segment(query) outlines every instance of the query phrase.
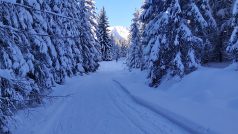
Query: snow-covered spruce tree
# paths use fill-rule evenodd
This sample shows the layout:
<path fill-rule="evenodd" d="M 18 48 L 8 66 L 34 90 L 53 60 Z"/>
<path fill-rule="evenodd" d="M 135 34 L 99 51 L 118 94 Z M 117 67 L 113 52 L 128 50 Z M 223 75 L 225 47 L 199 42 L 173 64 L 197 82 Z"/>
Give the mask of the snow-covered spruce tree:
<path fill-rule="evenodd" d="M 118 44 L 117 44 L 113 35 L 110 35 L 110 36 L 112 47 L 113 60 L 118 60 L 120 57 L 120 48 Z"/>
<path fill-rule="evenodd" d="M 120 57 L 126 57 L 128 53 L 128 42 L 125 40 L 121 40 L 119 44 L 118 44 L 120 47 Z"/>
<path fill-rule="evenodd" d="M 165 1 L 155 0 L 145 0 L 145 1 L 141 8 L 142 12 L 140 16 L 140 21 L 141 21 L 143 26 L 142 39 L 143 58 L 142 69 L 148 69 L 149 63 L 149 54 L 150 50 L 146 51 L 146 48 L 150 48 L 153 46 L 148 47 L 148 45 L 152 45 L 153 44 L 149 44 L 150 39 L 153 38 L 154 34 L 150 33 L 149 30 L 153 25 L 154 22 L 155 24 L 155 21 L 153 21 L 158 14 L 162 11 L 166 9 L 165 6 L 166 2 Z"/>
<path fill-rule="evenodd" d="M 79 35 L 79 26 L 77 25 L 78 21 L 75 21 L 79 18 L 77 13 L 78 11 L 78 6 L 77 1 L 71 0 L 61 1 L 55 0 L 51 0 L 53 1 L 45 1 L 45 3 L 44 10 L 53 12 L 61 14 L 65 16 L 69 16 L 75 19 L 76 20 L 70 20 L 66 17 L 60 17 L 56 15 L 46 14 L 47 22 L 49 21 L 48 26 L 48 33 L 53 36 L 50 37 L 53 45 L 55 46 L 57 55 L 58 62 L 54 64 L 56 71 L 54 74 L 58 84 L 64 81 L 64 77 L 68 75 L 69 76 L 71 76 L 75 74 L 80 70 L 80 72 L 84 72 L 83 68 L 82 57 L 83 59 L 81 45 L 78 39 Z"/>
<path fill-rule="evenodd" d="M 217 40 L 217 28 L 218 30 L 217 24 L 212 13 L 213 13 L 209 3 L 209 0 L 204 0 L 196 1 L 192 0 L 190 1 L 182 1 L 180 2 L 182 7 L 183 13 L 184 11 L 183 17 L 188 20 L 188 24 L 192 33 L 199 37 L 203 39 L 204 44 L 204 48 L 202 52 L 202 63 L 206 63 L 210 61 L 214 60 L 223 54 L 215 52 L 216 46 L 214 45 Z"/>
<path fill-rule="evenodd" d="M 143 43 L 147 43 L 144 54 L 146 59 L 146 64 L 149 64 L 148 68 L 149 72 L 150 86 L 157 86 L 161 81 L 163 77 L 168 76 L 174 76 L 176 75 L 181 77 L 186 74 L 190 73 L 190 72 L 195 70 L 200 62 L 200 58 L 198 54 L 203 44 L 202 40 L 198 37 L 194 36 L 188 25 L 188 20 L 184 18 L 184 13 L 181 7 L 181 1 L 177 0 L 165 1 L 158 1 L 146 1 L 142 15 L 142 20 L 146 25 L 143 35 Z M 158 12 L 153 14 L 153 11 Z"/>
<path fill-rule="evenodd" d="M 83 62 L 83 66 L 86 72 L 95 71 L 96 71 L 97 67 L 99 66 L 96 60 L 99 60 L 99 55 L 95 56 L 97 53 L 98 55 L 98 51 L 96 48 L 96 42 L 94 36 L 94 35 L 91 30 L 92 24 L 91 26 L 90 19 L 90 15 L 86 7 L 86 0 L 80 0 L 79 3 L 79 13 L 80 21 L 79 25 L 80 27 L 80 37 L 79 39 L 82 46 Z"/>
<path fill-rule="evenodd" d="M 233 16 L 232 25 L 234 28 L 233 32 L 230 39 L 229 44 L 227 48 L 227 51 L 233 55 L 233 59 L 235 63 L 236 62 L 237 64 L 238 60 L 238 0 L 236 0 L 234 1 L 233 10 Z"/>
<path fill-rule="evenodd" d="M 225 49 L 226 46 L 230 36 L 230 34 L 233 30 L 231 26 L 231 19 L 232 15 L 230 11 L 231 11 L 232 5 L 232 0 L 226 1 L 228 0 L 200 0 L 198 1 L 192 0 L 190 1 L 181 1 L 182 10 L 186 10 L 185 18 L 190 21 L 189 22 L 189 26 L 193 28 L 191 28 L 193 34 L 200 37 L 202 39 L 203 39 L 204 44 L 204 48 L 202 52 L 202 62 L 203 64 L 208 62 L 215 61 L 219 61 L 221 62 L 228 59 Z"/>
<path fill-rule="evenodd" d="M 133 68 L 141 68 L 142 66 L 142 61 L 143 63 L 142 56 L 143 54 L 141 42 L 141 29 L 140 31 L 141 24 L 139 19 L 140 13 L 141 12 L 137 11 L 134 13 L 134 17 L 132 21 L 133 21 L 131 25 L 130 32 L 130 44 L 129 51 L 127 57 L 127 64 L 130 69 Z"/>
<path fill-rule="evenodd" d="M 213 45 L 215 48 L 213 54 L 215 56 L 213 56 L 216 61 L 221 61 L 228 60 L 231 58 L 227 54 L 225 50 L 226 50 L 227 44 L 231 35 L 233 29 L 232 24 L 232 6 L 233 0 L 209 0 L 209 3 L 212 10 L 212 14 L 217 24 L 217 30 L 215 34 Z"/>
<path fill-rule="evenodd" d="M 99 61 L 103 60 L 102 59 L 101 54 L 101 48 L 100 44 L 98 40 L 97 33 L 98 21 L 97 23 L 98 17 L 96 12 L 96 8 L 95 4 L 96 4 L 95 0 L 85 0 L 86 4 L 85 4 L 87 12 L 89 15 L 90 16 L 89 19 L 91 27 L 91 31 L 93 35 L 94 43 L 95 48 L 96 48 L 98 53 L 95 53 L 96 58 L 95 56 L 95 58 Z"/>
<path fill-rule="evenodd" d="M 36 103 L 40 102 L 40 98 L 39 93 L 40 92 L 39 88 L 34 81 L 29 77 L 30 71 L 33 71 L 34 67 L 34 57 L 32 54 L 30 40 L 28 35 L 23 33 L 16 30 L 15 29 L 21 28 L 25 30 L 32 30 L 31 23 L 32 25 L 32 17 L 28 11 L 7 3 L 3 2 L 4 3 L 0 3 L 0 56 L 1 54 L 0 61 L 0 134 L 8 134 L 9 132 L 8 128 L 5 126 L 8 118 L 13 115 L 14 112 L 18 109 L 26 106 L 27 105 L 33 105 Z M 32 101 L 25 101 L 30 100 Z"/>
<path fill-rule="evenodd" d="M 202 64 L 212 61 L 218 61 L 222 62 L 223 60 L 227 60 L 228 57 L 226 55 L 225 49 L 224 49 L 227 44 L 227 42 L 229 39 L 231 31 L 231 12 L 230 12 L 232 5 L 232 1 L 222 0 L 200 0 L 198 1 L 193 0 L 189 1 L 181 1 L 181 5 L 183 10 L 186 10 L 186 19 L 189 20 L 189 24 L 191 28 L 193 34 L 200 37 L 202 40 L 203 38 L 204 45 L 204 49 L 202 52 Z"/>
<path fill-rule="evenodd" d="M 203 51 L 201 51 L 202 57 L 202 64 L 213 61 L 219 61 L 221 62 L 230 58 L 227 54 L 225 50 L 226 47 L 232 32 L 234 28 L 232 26 L 232 4 L 234 0 L 189 0 L 187 1 L 181 0 L 179 1 L 183 14 L 183 18 L 187 20 L 191 31 L 194 35 L 202 39 L 204 43 Z M 145 24 L 154 19 L 154 18 L 157 15 L 155 14 L 161 10 L 163 10 L 170 1 L 166 1 L 152 0 L 153 1 L 148 0 L 142 7 L 143 11 L 141 18 L 143 18 Z M 148 39 L 143 39 L 141 44 L 148 44 Z M 142 36 L 145 37 L 150 37 L 144 32 Z M 145 61 L 145 69 L 147 65 Z M 153 5 L 150 3 L 154 3 Z"/>
<path fill-rule="evenodd" d="M 41 103 L 42 97 L 49 92 L 51 88 L 56 83 L 60 84 L 63 83 L 66 76 L 71 76 L 80 73 L 95 71 L 98 66 L 95 56 L 96 50 L 94 45 L 91 40 L 95 39 L 91 33 L 91 26 L 87 23 L 91 16 L 85 12 L 86 7 L 80 5 L 79 1 L 73 0 L 66 0 L 62 1 L 54 0 L 49 1 L 27 0 L 17 0 L 16 2 L 0 1 L 0 73 L 0 134 L 10 133 L 6 126 L 7 118 L 13 114 L 17 109 L 26 107 L 30 105 L 35 105 Z"/>
<path fill-rule="evenodd" d="M 186 11 L 186 13 L 184 17 L 189 21 L 189 26 L 192 27 L 191 30 L 194 35 L 198 36 L 202 39 L 203 39 L 204 44 L 204 48 L 202 52 L 202 63 L 204 64 L 208 62 L 215 61 L 219 61 L 221 62 L 226 59 L 225 47 L 228 40 L 230 31 L 231 31 L 230 24 L 231 13 L 228 11 L 231 10 L 231 1 L 221 0 L 200 0 L 198 1 L 193 0 L 189 1 L 180 1 L 182 9 Z"/>
<path fill-rule="evenodd" d="M 97 27 L 98 33 L 97 31 L 98 35 L 98 39 L 101 46 L 102 60 L 107 61 L 113 60 L 111 59 L 113 58 L 112 51 L 112 45 L 110 39 L 109 32 L 108 27 L 109 29 L 109 25 L 108 18 L 107 18 L 105 9 L 104 6 L 99 15 L 98 24 L 98 29 Z"/>

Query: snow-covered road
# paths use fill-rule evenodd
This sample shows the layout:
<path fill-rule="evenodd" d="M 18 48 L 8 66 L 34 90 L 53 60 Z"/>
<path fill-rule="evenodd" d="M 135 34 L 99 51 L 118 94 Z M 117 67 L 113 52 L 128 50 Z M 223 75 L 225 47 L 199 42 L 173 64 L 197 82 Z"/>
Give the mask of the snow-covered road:
<path fill-rule="evenodd" d="M 187 134 L 188 132 L 171 122 L 165 118 L 140 104 L 136 102 L 117 80 L 117 74 L 121 77 L 121 73 L 125 71 L 122 64 L 114 62 L 103 62 L 98 72 L 86 76 L 82 76 L 68 79 L 65 85 L 55 88 L 53 95 L 70 95 L 69 97 L 61 98 L 48 102 L 42 107 L 30 109 L 30 112 L 22 111 L 16 116 L 16 127 L 12 126 L 14 129 L 13 134 Z M 127 82 L 134 82 L 132 80 Z"/>

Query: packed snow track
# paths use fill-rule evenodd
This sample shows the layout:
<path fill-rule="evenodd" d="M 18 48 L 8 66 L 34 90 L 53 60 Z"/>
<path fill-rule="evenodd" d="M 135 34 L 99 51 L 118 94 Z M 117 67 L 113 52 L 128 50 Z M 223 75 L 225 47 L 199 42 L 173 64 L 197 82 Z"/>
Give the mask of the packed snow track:
<path fill-rule="evenodd" d="M 150 109 L 138 103 L 131 97 L 130 93 L 126 91 L 118 81 L 116 76 L 121 74 L 119 73 L 124 70 L 122 65 L 115 62 L 102 62 L 98 72 L 88 75 L 68 79 L 65 85 L 55 88 L 53 94 L 51 95 L 58 96 L 70 95 L 71 96 L 54 99 L 53 101 L 47 101 L 45 105 L 38 108 L 34 108 L 26 112 L 26 110 L 19 112 L 16 117 L 16 126 L 12 127 L 14 128 L 13 134 L 187 134 L 190 132 Z"/>

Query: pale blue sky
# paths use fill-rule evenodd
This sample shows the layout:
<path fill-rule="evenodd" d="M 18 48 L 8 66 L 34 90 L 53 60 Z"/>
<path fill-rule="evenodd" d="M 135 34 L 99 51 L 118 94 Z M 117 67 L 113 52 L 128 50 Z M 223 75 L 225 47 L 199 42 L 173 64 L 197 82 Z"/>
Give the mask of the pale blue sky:
<path fill-rule="evenodd" d="M 131 19 L 133 18 L 133 14 L 135 11 L 135 9 L 139 9 L 140 8 L 142 4 L 142 0 L 95 0 L 96 2 L 97 9 L 99 10 L 104 6 L 107 12 L 107 15 L 109 19 L 110 26 L 125 26 L 129 27 L 131 23 Z"/>

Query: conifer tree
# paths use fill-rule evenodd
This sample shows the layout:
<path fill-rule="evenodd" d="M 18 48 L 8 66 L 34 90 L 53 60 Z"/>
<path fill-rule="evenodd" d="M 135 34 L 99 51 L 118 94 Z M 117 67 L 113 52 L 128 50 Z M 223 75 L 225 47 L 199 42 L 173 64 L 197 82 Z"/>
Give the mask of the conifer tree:
<path fill-rule="evenodd" d="M 141 40 L 141 29 L 140 31 L 141 24 L 139 18 L 140 14 L 139 11 L 136 11 L 134 14 L 134 18 L 133 18 L 130 30 L 130 44 L 129 51 L 127 57 L 127 64 L 130 69 L 133 68 L 141 68 L 142 66 L 143 61 L 142 56 L 143 54 Z"/>
<path fill-rule="evenodd" d="M 117 44 L 113 35 L 110 36 L 112 47 L 113 60 L 118 60 L 120 57 L 120 48 L 118 44 Z"/>
<path fill-rule="evenodd" d="M 214 37 L 211 37 L 214 39 L 212 43 L 213 47 L 215 48 L 213 54 L 215 61 L 220 61 L 229 60 L 229 58 L 231 57 L 227 56 L 226 50 L 227 44 L 231 35 L 233 29 L 232 24 L 232 6 L 233 0 L 209 0 L 210 8 L 211 6 L 212 11 L 211 11 L 217 24 L 217 29 L 215 33 L 213 33 Z"/>
<path fill-rule="evenodd" d="M 108 18 L 107 18 L 105 9 L 104 6 L 99 15 L 98 26 L 98 39 L 101 46 L 102 60 L 107 61 L 113 60 L 111 59 L 113 58 L 112 51 L 112 46 L 109 35 L 109 25 Z"/>
<path fill-rule="evenodd" d="M 99 62 L 101 59 L 101 48 L 98 40 L 97 33 L 98 21 L 97 23 L 98 17 L 96 12 L 96 8 L 95 4 L 96 4 L 95 0 L 86 0 L 85 2 L 87 3 L 85 4 L 87 12 L 89 16 L 89 19 L 92 35 L 93 33 L 94 45 L 97 50 L 97 54 L 96 52 L 95 55 L 97 57 L 95 57 Z"/>
<path fill-rule="evenodd" d="M 180 4 L 183 5 L 185 11 L 182 12 L 186 12 L 184 14 L 184 18 L 188 20 L 188 24 L 192 33 L 198 36 L 203 40 L 204 44 L 202 54 L 202 63 L 204 64 L 215 59 L 220 56 L 220 50 L 214 45 L 216 40 L 215 38 L 217 37 L 217 23 L 212 13 L 213 13 L 209 3 L 209 0 L 205 0 L 195 1 L 191 0 L 193 1 L 185 1 Z M 215 49 L 217 48 L 218 50 Z"/>
<path fill-rule="evenodd" d="M 47 94 L 56 83 L 63 84 L 65 77 L 94 71 L 98 68 L 97 57 L 97 51 L 95 43 L 95 36 L 92 31 L 93 27 L 91 23 L 89 23 L 93 17 L 86 5 L 85 0 L 66 0 L 62 1 L 56 0 L 45 1 L 31 0 L 17 0 L 16 2 L 0 1 L 0 71 L 9 74 L 9 78 L 0 74 L 0 134 L 9 134 L 9 131 L 6 126 L 8 118 L 18 109 L 39 104 L 42 100 L 42 94 Z"/>
<path fill-rule="evenodd" d="M 83 66 L 86 72 L 95 71 L 97 70 L 98 65 L 96 62 L 97 58 L 95 58 L 95 54 L 99 53 L 98 52 L 98 50 L 96 48 L 96 42 L 94 36 L 94 35 L 91 30 L 92 26 L 89 22 L 90 22 L 90 15 L 87 10 L 86 5 L 86 0 L 80 0 L 80 8 L 79 6 L 80 20 L 81 20 L 79 24 L 80 28 L 80 43 L 82 46 L 83 62 Z M 82 45 L 83 44 L 85 45 Z"/>
<path fill-rule="evenodd" d="M 176 75 L 182 77 L 182 76 L 195 70 L 200 63 L 200 58 L 198 54 L 203 44 L 202 40 L 198 37 L 194 36 L 187 23 L 187 21 L 184 17 L 184 11 L 182 5 L 179 0 L 172 0 L 170 1 L 147 1 L 144 6 L 144 10 L 142 16 L 142 20 L 146 25 L 143 35 L 143 43 L 146 43 L 145 52 L 144 50 L 145 61 L 148 65 L 149 73 L 148 77 L 149 77 L 151 86 L 156 86 L 160 83 L 162 78 L 168 75 L 170 76 L 174 76 Z M 163 8 L 157 8 L 161 6 Z M 157 15 L 153 11 L 158 13 Z"/>
<path fill-rule="evenodd" d="M 230 38 L 229 44 L 227 49 L 229 53 L 231 53 L 233 57 L 234 62 L 238 63 L 236 62 L 238 62 L 238 0 L 236 0 L 234 1 L 233 10 L 233 14 L 232 25 L 234 28 L 233 32 Z"/>

